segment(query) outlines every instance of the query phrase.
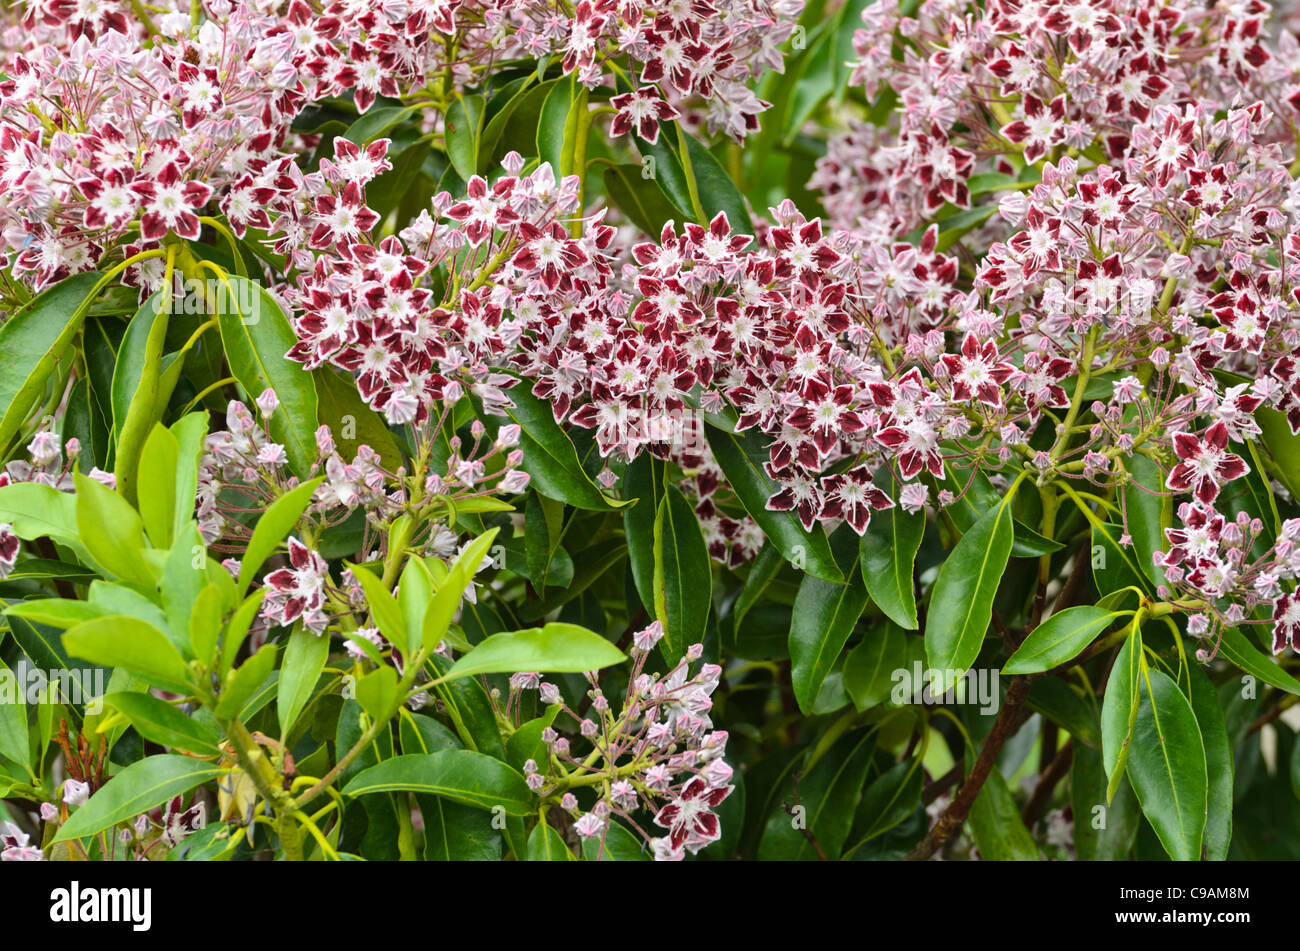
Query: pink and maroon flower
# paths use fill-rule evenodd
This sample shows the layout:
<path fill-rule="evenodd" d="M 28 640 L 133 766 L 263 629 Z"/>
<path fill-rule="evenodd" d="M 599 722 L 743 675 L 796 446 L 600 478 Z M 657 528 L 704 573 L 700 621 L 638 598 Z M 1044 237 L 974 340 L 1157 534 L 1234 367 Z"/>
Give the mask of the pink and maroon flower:
<path fill-rule="evenodd" d="M 1180 461 L 1171 471 L 1166 484 L 1168 488 L 1182 492 L 1191 491 L 1198 500 L 1208 505 L 1218 496 L 1222 484 L 1242 476 L 1250 470 L 1241 457 L 1227 450 L 1228 440 L 1227 428 L 1220 422 L 1213 425 L 1198 437 L 1190 433 L 1175 433 L 1173 437 L 1174 448 Z"/>

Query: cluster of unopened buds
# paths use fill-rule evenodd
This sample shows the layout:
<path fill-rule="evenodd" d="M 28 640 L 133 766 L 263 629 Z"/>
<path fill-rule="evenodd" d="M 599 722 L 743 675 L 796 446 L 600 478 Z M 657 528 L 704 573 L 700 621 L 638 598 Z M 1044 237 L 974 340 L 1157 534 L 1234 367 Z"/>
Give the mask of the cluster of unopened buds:
<path fill-rule="evenodd" d="M 645 673 L 646 658 L 664 636 L 657 621 L 632 637 L 633 666 L 621 707 L 616 710 L 599 687 L 595 674 L 589 674 L 589 714 L 583 715 L 567 706 L 558 687 L 534 673 L 513 674 L 507 712 L 523 690 L 537 690 L 542 704 L 559 705 L 560 712 L 577 723 L 577 736 L 571 738 L 548 726 L 541 735 L 548 752 L 544 762 L 528 761 L 524 768 L 527 785 L 544 798 L 553 799 L 571 817 L 576 835 L 604 844 L 610 822 L 617 817 L 640 833 L 656 860 L 680 860 L 687 852 L 694 854 L 720 838 L 721 828 L 715 809 L 732 791 L 732 769 L 724 760 L 727 733 L 713 730 L 709 714 L 722 669 L 705 663 L 692 675 L 689 670 L 702 655 L 703 645 L 693 645 L 665 675 Z M 655 836 L 637 823 L 636 814 L 646 811 L 663 833 Z M 575 790 L 596 792 L 595 802 L 584 808 Z"/>

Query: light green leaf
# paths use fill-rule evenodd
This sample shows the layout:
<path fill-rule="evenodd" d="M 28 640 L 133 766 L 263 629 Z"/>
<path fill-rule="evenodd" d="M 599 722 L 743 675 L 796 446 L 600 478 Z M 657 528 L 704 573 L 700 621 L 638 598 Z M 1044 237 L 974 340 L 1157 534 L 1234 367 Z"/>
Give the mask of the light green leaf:
<path fill-rule="evenodd" d="M 616 646 L 599 634 L 573 624 L 552 622 L 543 627 L 491 635 L 458 660 L 439 681 L 443 681 L 489 673 L 540 672 L 583 672 L 596 670 L 623 662 L 627 658 Z"/>
<path fill-rule="evenodd" d="M 59 830 L 54 842 L 93 836 L 120 823 L 128 821 L 226 772 L 226 768 L 181 755 L 161 754 L 148 757 L 128 766 L 92 795 L 89 801 L 77 810 Z"/>

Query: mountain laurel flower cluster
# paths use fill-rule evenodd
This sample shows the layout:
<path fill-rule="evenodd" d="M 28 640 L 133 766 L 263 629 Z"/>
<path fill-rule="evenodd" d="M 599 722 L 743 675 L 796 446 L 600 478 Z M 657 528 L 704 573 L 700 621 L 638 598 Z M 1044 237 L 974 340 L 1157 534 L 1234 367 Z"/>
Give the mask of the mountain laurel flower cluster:
<path fill-rule="evenodd" d="M 1117 0 L 217 0 L 81 3 L 21 0 L 0 14 L 0 860 L 689 860 L 1300 859 L 1289 778 L 1300 772 L 1300 26 L 1295 3 Z"/>

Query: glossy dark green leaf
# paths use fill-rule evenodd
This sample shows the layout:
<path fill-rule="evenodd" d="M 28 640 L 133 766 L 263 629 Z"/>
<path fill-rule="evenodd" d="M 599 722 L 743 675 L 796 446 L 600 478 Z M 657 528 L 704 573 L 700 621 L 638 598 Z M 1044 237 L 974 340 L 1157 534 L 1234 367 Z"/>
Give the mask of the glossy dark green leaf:
<path fill-rule="evenodd" d="M 896 504 L 893 508 L 873 514 L 861 541 L 860 563 L 867 590 L 873 602 L 893 621 L 906 630 L 915 630 L 918 624 L 913 577 L 915 561 L 925 530 L 925 516 L 923 512 L 909 513 Z M 896 488 L 892 496 L 897 500 Z"/>
<path fill-rule="evenodd" d="M 886 621 L 867 633 L 861 642 L 846 655 L 843 670 L 843 683 L 856 708 L 861 711 L 881 703 L 890 697 L 894 683 L 894 672 L 905 667 L 908 647 L 906 634 L 896 624 Z"/>
<path fill-rule="evenodd" d="M 1010 556 L 1013 537 L 1012 519 L 1009 504 L 1000 504 L 985 515 L 962 537 L 943 563 L 933 589 L 925 631 L 925 643 L 929 667 L 943 674 L 943 692 L 970 667 L 979 653 L 991 620 L 993 600 Z"/>
<path fill-rule="evenodd" d="M 1206 757 L 1207 777 L 1207 813 L 1204 839 L 1206 858 L 1213 861 L 1226 860 L 1232 835 L 1232 821 L 1234 786 L 1234 766 L 1222 704 L 1210 679 L 1201 667 L 1193 664 L 1188 667 L 1190 702 L 1202 739 Z"/>
<path fill-rule="evenodd" d="M 629 503 L 611 499 L 604 495 L 583 469 L 572 442 L 555 420 L 549 403 L 531 394 L 529 382 L 524 381 L 510 390 L 509 395 L 515 405 L 505 411 L 522 429 L 520 447 L 524 452 L 523 468 L 531 476 L 531 486 L 542 494 L 584 510 L 602 511 L 620 508 Z"/>
<path fill-rule="evenodd" d="M 1159 670 L 1142 670 L 1138 678 L 1139 707 L 1126 770 L 1143 811 L 1169 855 L 1178 860 L 1196 860 L 1200 858 L 1207 816 L 1207 766 L 1202 737 L 1190 704 L 1173 680 Z"/>
<path fill-rule="evenodd" d="M 924 776 L 919 761 L 905 760 L 890 767 L 874 778 L 864 792 L 855 815 L 850 840 L 852 844 L 845 854 L 848 857 L 872 840 L 878 838 L 897 826 L 916 810 L 920 803 Z"/>
<path fill-rule="evenodd" d="M 620 823 L 612 820 L 607 824 L 603 834 L 582 840 L 582 854 L 585 861 L 649 861 L 651 857 L 643 840 Z M 736 797 L 734 792 L 723 802 L 723 807 Z"/>
<path fill-rule="evenodd" d="M 559 832 L 546 822 L 539 822 L 528 837 L 526 861 L 573 861 L 577 859 L 567 846 Z"/>
<path fill-rule="evenodd" d="M 500 805 L 508 815 L 522 816 L 530 814 L 534 808 L 535 798 L 517 771 L 493 757 L 467 750 L 447 750 L 429 754 L 407 754 L 394 757 L 360 772 L 343 789 L 344 794 L 352 797 L 383 792 L 411 792 L 440 796 L 488 811 Z"/>
<path fill-rule="evenodd" d="M 1300 682 L 1281 667 L 1258 650 L 1238 628 L 1229 628 L 1222 632 L 1219 650 L 1223 656 L 1239 667 L 1242 671 L 1289 693 L 1300 694 Z"/>
<path fill-rule="evenodd" d="M 1101 722 L 1103 762 L 1108 780 L 1107 799 L 1113 798 L 1127 761 L 1138 712 L 1138 682 L 1143 646 L 1140 630 L 1135 627 L 1114 660 L 1106 686 L 1101 711 Z"/>
<path fill-rule="evenodd" d="M 1050 676 L 1035 679 L 1031 685 L 1026 705 L 1066 731 L 1080 744 L 1099 750 L 1102 745 L 1098 711 L 1091 695 L 1085 693 L 1077 684 L 1069 683 L 1059 677 Z"/>
<path fill-rule="evenodd" d="M 780 799 L 767 820 L 758 852 L 759 860 L 798 861 L 816 860 L 820 857 L 804 831 L 810 831 L 827 859 L 833 860 L 839 857 L 849 834 L 855 806 L 865 782 L 875 744 L 874 733 L 868 729 L 841 737 L 796 783 L 787 782 L 780 793 Z"/>
<path fill-rule="evenodd" d="M 657 238 L 668 220 L 680 220 L 680 212 L 669 202 L 642 165 L 629 163 L 609 166 L 604 170 L 603 179 L 606 192 L 612 202 L 642 231 Z"/>
<path fill-rule="evenodd" d="M 317 453 L 314 438 L 318 409 L 314 375 L 286 356 L 298 339 L 278 303 L 259 285 L 235 276 L 229 276 L 230 289 L 218 296 L 218 318 L 222 341 L 230 370 L 249 400 L 253 400 L 269 387 L 274 390 L 281 404 L 270 420 L 271 439 L 284 446 L 292 470 L 301 478 L 306 478 Z"/>
<path fill-rule="evenodd" d="M 537 127 L 536 138 L 537 153 L 541 161 L 549 163 L 557 182 L 573 173 L 572 160 L 578 107 L 585 108 L 586 99 L 585 88 L 577 83 L 576 73 L 561 79 L 552 86 L 542 105 Z"/>
<path fill-rule="evenodd" d="M 979 792 L 969 814 L 968 822 L 981 859 L 988 861 L 1034 861 L 1040 858 L 1037 846 L 1031 834 L 1022 821 L 1019 808 L 1004 778 L 998 770 L 994 768 Z"/>
<path fill-rule="evenodd" d="M 764 535 L 776 545 L 788 561 L 810 574 L 829 582 L 842 583 L 845 579 L 832 554 L 827 539 L 819 526 L 812 531 L 805 530 L 794 512 L 788 511 L 780 512 L 767 510 L 767 503 L 777 492 L 777 488 L 763 468 L 763 463 L 768 454 L 766 448 L 751 431 L 735 434 L 708 424 L 706 435 L 716 461 L 747 512 L 763 531 Z"/>
<path fill-rule="evenodd" d="M 1120 783 L 1112 800 L 1107 805 L 1107 779 L 1100 752 L 1086 747 L 1075 747 L 1071 773 L 1071 802 L 1074 819 L 1074 842 L 1078 858 L 1083 861 L 1119 861 L 1127 858 L 1135 842 L 1142 813 L 1129 783 Z"/>
<path fill-rule="evenodd" d="M 1172 527 L 1172 499 L 1162 493 L 1168 493 L 1159 467 L 1144 455 L 1134 454 L 1126 459 L 1125 463 L 1134 480 L 1123 489 L 1128 532 L 1132 539 L 1134 559 L 1146 577 L 1156 586 L 1164 583 L 1163 571 L 1154 564 L 1152 558 L 1153 553 L 1163 551 L 1165 546 L 1164 527 Z"/>
<path fill-rule="evenodd" d="M 1075 606 L 1054 614 L 1028 635 L 1004 666 L 1003 674 L 1021 674 L 1038 673 L 1050 670 L 1078 656 L 1096 637 L 1121 615 L 1092 606 Z"/>
<path fill-rule="evenodd" d="M 696 514 L 677 486 L 667 485 L 658 507 L 653 530 L 654 563 L 653 582 L 655 614 L 662 627 L 663 637 L 659 647 L 670 667 L 677 663 L 690 645 L 703 641 L 712 602 L 712 565 Z"/>
<path fill-rule="evenodd" d="M 358 145 L 365 145 L 383 137 L 394 128 L 413 114 L 414 110 L 403 106 L 374 106 L 350 125 L 342 137 Z"/>
<path fill-rule="evenodd" d="M 835 584 L 810 575 L 805 576 L 799 588 L 793 611 L 789 639 L 793 690 L 800 709 L 809 714 L 827 676 L 838 659 L 859 618 L 869 602 L 865 584 L 859 571 L 850 570 L 847 583 Z"/>
<path fill-rule="evenodd" d="M 466 181 L 476 174 L 478 162 L 479 139 L 481 134 L 484 112 L 484 98 L 480 95 L 458 95 L 448 109 L 445 119 L 445 134 L 447 153 L 457 173 Z"/>
<path fill-rule="evenodd" d="M 1139 556 L 1134 548 L 1123 548 L 1118 544 L 1123 532 L 1121 527 L 1113 523 L 1103 522 L 1092 526 L 1091 566 L 1094 582 L 1099 593 L 1104 596 L 1130 586 L 1137 587 L 1150 595 L 1154 595 L 1154 587 L 1139 561 Z"/>
<path fill-rule="evenodd" d="M 627 466 L 623 480 L 625 494 L 638 501 L 622 510 L 630 570 L 640 599 L 648 614 L 654 613 L 654 531 L 658 502 L 662 496 L 666 465 L 647 452 L 643 452 Z"/>

